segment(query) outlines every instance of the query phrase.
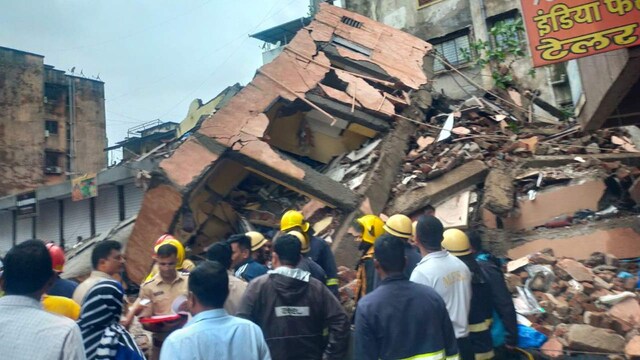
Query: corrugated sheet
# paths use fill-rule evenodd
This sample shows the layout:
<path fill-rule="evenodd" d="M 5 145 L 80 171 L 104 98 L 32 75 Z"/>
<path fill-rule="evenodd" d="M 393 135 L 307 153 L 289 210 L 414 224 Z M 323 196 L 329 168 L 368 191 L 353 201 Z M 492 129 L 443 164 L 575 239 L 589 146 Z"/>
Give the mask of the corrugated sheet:
<path fill-rule="evenodd" d="M 13 215 L 11 211 L 0 211 L 0 253 L 4 254 L 12 247 L 13 239 L 12 240 L 13 228 Z"/>
<path fill-rule="evenodd" d="M 18 219 L 16 226 L 17 231 L 16 238 L 16 244 L 33 238 L 33 230 L 32 226 L 33 218 L 29 217 L 30 218 L 26 218 Z"/>
<path fill-rule="evenodd" d="M 84 239 L 90 237 L 90 208 L 89 206 L 90 200 L 86 199 L 81 201 L 73 202 L 70 198 L 64 199 L 64 207 L 63 220 L 65 244 L 67 247 L 72 246 L 77 242 L 77 237 L 80 236 Z"/>
<path fill-rule="evenodd" d="M 133 184 L 126 184 L 124 187 L 125 211 L 125 219 L 136 215 L 140 209 L 144 193 L 141 189 L 137 187 Z"/>
<path fill-rule="evenodd" d="M 36 220 L 37 224 L 36 231 L 36 237 L 42 240 L 51 241 L 60 244 L 60 218 L 58 201 L 50 201 L 39 204 L 39 215 Z"/>
<path fill-rule="evenodd" d="M 113 186 L 100 188 L 96 200 L 96 235 L 108 232 L 112 228 L 118 223 L 119 217 L 118 196 L 117 187 Z"/>

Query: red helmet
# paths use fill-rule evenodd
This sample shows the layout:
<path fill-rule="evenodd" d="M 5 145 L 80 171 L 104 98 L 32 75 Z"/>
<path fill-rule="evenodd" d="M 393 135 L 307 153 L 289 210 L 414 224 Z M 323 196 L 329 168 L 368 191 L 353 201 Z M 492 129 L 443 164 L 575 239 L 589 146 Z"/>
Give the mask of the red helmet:
<path fill-rule="evenodd" d="M 46 246 L 50 254 L 52 261 L 52 266 L 54 271 L 58 273 L 62 273 L 65 261 L 64 251 L 58 246 L 53 243 L 47 243 Z"/>
<path fill-rule="evenodd" d="M 175 239 L 175 237 L 173 235 L 166 233 L 162 235 L 155 241 L 154 245 L 154 249 L 164 241 L 167 240 Z"/>

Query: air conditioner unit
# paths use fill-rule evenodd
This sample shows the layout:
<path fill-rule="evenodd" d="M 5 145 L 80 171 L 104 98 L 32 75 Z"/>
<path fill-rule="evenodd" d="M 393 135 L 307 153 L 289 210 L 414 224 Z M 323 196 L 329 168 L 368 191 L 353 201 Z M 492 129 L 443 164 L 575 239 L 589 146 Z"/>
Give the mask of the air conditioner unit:
<path fill-rule="evenodd" d="M 62 172 L 62 168 L 58 166 L 48 166 L 46 167 L 45 168 L 45 174 L 61 174 Z"/>
<path fill-rule="evenodd" d="M 49 130 L 45 130 L 44 134 L 45 138 L 47 138 L 51 135 L 50 134 Z"/>

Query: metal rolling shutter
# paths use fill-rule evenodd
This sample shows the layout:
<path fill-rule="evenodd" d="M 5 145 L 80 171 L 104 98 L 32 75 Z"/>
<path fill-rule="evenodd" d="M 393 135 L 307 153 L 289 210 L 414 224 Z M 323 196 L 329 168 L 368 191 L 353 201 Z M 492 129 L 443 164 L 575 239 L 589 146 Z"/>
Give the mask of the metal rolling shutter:
<path fill-rule="evenodd" d="M 5 254 L 11 248 L 13 244 L 13 240 L 12 236 L 13 232 L 13 213 L 10 211 L 0 211 L 0 253 Z"/>
<path fill-rule="evenodd" d="M 16 237 L 16 244 L 33 238 L 32 230 L 32 224 L 33 218 L 29 217 L 27 218 L 17 219 L 16 230 L 17 228 Z"/>
<path fill-rule="evenodd" d="M 73 202 L 70 198 L 64 199 L 63 223 L 64 229 L 65 246 L 70 247 L 77 243 L 77 237 L 80 236 L 84 239 L 90 237 L 90 212 L 89 199 Z"/>
<path fill-rule="evenodd" d="M 58 201 L 47 201 L 49 202 L 39 203 L 38 217 L 37 218 L 36 237 L 42 240 L 55 242 L 56 244 L 60 244 L 60 237 L 59 206 Z"/>
<path fill-rule="evenodd" d="M 117 187 L 113 186 L 103 187 L 99 189 L 95 207 L 96 213 L 96 234 L 104 234 L 114 227 L 119 221 L 119 217 L 118 196 Z"/>
<path fill-rule="evenodd" d="M 135 215 L 139 212 L 144 194 L 142 190 L 131 183 L 124 186 L 125 212 L 125 219 Z"/>

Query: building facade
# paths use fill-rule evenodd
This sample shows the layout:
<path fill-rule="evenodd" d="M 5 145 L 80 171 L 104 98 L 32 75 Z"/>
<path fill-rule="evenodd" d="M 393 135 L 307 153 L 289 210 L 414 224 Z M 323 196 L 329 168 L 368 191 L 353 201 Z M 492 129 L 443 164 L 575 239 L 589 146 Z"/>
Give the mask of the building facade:
<path fill-rule="evenodd" d="M 137 215 L 140 208 L 144 192 L 136 183 L 137 170 L 133 169 L 141 163 L 132 163 L 115 167 L 98 172 L 96 177 L 98 190 L 97 196 L 79 201 L 72 201 L 72 186 L 70 181 L 38 187 L 34 192 L 35 213 L 26 216 L 21 214 L 19 207 L 20 195 L 11 195 L 0 198 L 0 257 L 16 244 L 31 239 L 36 238 L 46 241 L 52 241 L 68 249 L 72 247 L 80 241 L 94 236 L 106 234 L 121 221 Z"/>
<path fill-rule="evenodd" d="M 71 75 L 44 63 L 44 56 L 18 50 L 0 47 L 0 195 L 12 194 L 32 189 L 42 185 L 58 183 L 79 175 L 96 172 L 106 166 L 105 146 L 106 140 L 104 85 L 102 81 Z"/>
<path fill-rule="evenodd" d="M 500 23 L 513 23 L 521 18 L 520 0 L 345 0 L 345 8 L 361 14 L 383 23 L 410 33 L 434 45 L 437 54 L 453 66 L 453 70 L 435 58 L 431 69 L 434 89 L 454 98 L 462 99 L 481 92 L 469 79 L 487 90 L 493 87 L 492 69 L 488 66 L 482 67 L 475 66 L 474 60 L 478 55 L 472 45 L 480 41 L 487 42 L 494 46 L 507 39 L 493 35 L 491 29 Z M 572 109 L 579 107 L 583 93 L 577 62 L 573 61 L 537 69 L 534 75 L 528 73 L 533 67 L 529 54 L 526 36 L 524 31 L 508 34 L 509 38 L 520 42 L 525 56 L 510 63 L 518 82 L 522 87 L 539 91 L 538 97 L 559 108 Z M 541 115 L 545 113 L 542 109 L 535 107 L 534 112 Z M 471 55 L 464 55 L 468 51 Z"/>

